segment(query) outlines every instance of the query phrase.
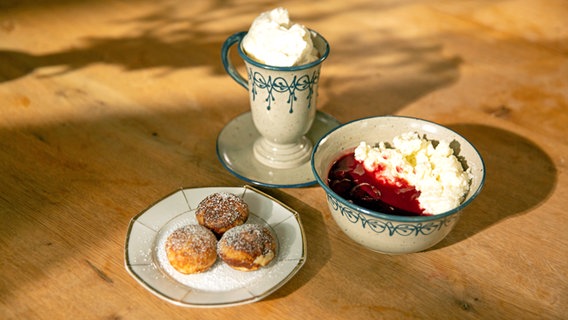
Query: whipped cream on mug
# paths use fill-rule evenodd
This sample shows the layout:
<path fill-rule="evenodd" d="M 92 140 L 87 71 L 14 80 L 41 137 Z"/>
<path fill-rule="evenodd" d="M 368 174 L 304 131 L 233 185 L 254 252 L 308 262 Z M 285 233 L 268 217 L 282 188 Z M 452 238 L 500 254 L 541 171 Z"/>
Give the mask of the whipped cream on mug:
<path fill-rule="evenodd" d="M 283 67 L 296 66 L 303 65 L 314 61 L 318 59 L 318 52 L 313 44 L 310 31 L 305 26 L 291 21 L 287 10 L 283 8 L 277 8 L 269 11 L 261 13 L 253 22 L 247 34 L 242 41 L 243 48 L 246 54 L 253 59 L 259 62 L 267 65 Z"/>

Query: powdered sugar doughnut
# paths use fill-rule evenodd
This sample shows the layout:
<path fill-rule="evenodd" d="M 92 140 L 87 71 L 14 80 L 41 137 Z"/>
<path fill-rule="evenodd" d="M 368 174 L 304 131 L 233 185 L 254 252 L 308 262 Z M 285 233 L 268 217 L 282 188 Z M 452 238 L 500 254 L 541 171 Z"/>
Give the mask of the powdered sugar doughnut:
<path fill-rule="evenodd" d="M 243 199 L 231 193 L 225 192 L 219 192 L 210 195 L 203 199 L 199 204 L 196 211 L 196 218 L 198 223 L 213 231 L 216 235 L 221 236 L 228 230 L 231 228 L 244 224 L 248 218 L 249 214 L 249 207 Z"/>
<path fill-rule="evenodd" d="M 184 274 L 190 274 L 202 272 L 207 270 L 215 263 L 217 256 L 216 248 L 217 240 L 212 231 L 200 225 L 192 224 L 174 230 L 168 237 L 165 245 L 167 258 L 174 269 Z"/>
<path fill-rule="evenodd" d="M 256 270 L 270 263 L 276 255 L 277 243 L 271 232 L 267 227 L 257 224 L 244 224 L 228 230 L 219 241 L 217 245 L 217 251 L 220 258 L 228 265 L 234 269 L 242 271 L 251 271 Z"/>

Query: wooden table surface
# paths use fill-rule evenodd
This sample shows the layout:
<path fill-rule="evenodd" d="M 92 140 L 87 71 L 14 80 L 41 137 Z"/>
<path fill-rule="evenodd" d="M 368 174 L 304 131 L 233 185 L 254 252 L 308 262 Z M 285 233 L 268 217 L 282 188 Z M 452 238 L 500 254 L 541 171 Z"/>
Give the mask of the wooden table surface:
<path fill-rule="evenodd" d="M 568 312 L 568 49 L 568 3 L 562 0 L 458 1 L 255 1 L 146 1 L 0 0 L 0 319 L 402 319 L 566 319 Z M 309 260 L 289 283 L 258 303 L 226 308 L 202 309 L 179 307 L 160 299 L 144 289 L 125 271 L 124 244 L 130 219 L 162 197 L 181 187 L 240 186 L 246 183 L 227 172 L 216 157 L 216 138 L 222 128 L 238 115 L 248 111 L 248 94 L 224 72 L 220 59 L 220 46 L 231 33 L 247 30 L 252 20 L 261 12 L 279 6 L 288 8 L 293 19 L 322 33 L 331 44 L 331 55 L 323 65 L 318 108 L 343 122 L 367 116 L 391 114 L 419 117 L 450 126 L 475 144 L 487 163 L 487 180 L 482 194 L 468 207 L 452 233 L 430 251 L 393 257 L 368 251 L 347 238 L 332 221 L 322 188 L 260 188 L 300 212 L 307 239 Z"/>

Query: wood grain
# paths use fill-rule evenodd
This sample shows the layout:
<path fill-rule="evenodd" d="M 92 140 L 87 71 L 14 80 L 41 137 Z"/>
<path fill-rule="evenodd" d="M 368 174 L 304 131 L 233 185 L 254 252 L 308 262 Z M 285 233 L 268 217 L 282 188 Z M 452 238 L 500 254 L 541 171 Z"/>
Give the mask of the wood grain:
<path fill-rule="evenodd" d="M 261 189 L 300 212 L 308 241 L 308 262 L 290 282 L 264 300 L 245 306 L 204 310 L 174 306 L 152 295 L 129 276 L 124 267 L 124 243 L 130 218 L 179 187 L 239 186 L 245 183 L 226 171 L 216 157 L 215 144 L 218 133 L 231 119 L 248 110 L 247 93 L 224 72 L 220 59 L 220 46 L 231 33 L 246 30 L 256 15 L 276 4 L 259 1 L 126 1 L 0 0 L 0 299 L 0 319 L 220 319 L 229 318 L 302 319 L 564 319 L 568 313 L 568 221 L 565 214 L 568 203 L 568 26 L 568 5 L 562 0 L 460 1 L 331 1 L 319 2 L 284 1 L 277 4 L 288 8 L 293 19 L 322 33 L 331 44 L 331 55 L 322 68 L 318 108 L 343 122 L 372 115 L 395 114 L 419 117 L 445 124 L 463 135 L 477 146 L 487 165 L 487 181 L 483 192 L 465 211 L 455 230 L 442 242 L 426 252 L 396 256 L 373 253 L 352 242 L 337 228 L 326 206 L 322 188 Z"/>

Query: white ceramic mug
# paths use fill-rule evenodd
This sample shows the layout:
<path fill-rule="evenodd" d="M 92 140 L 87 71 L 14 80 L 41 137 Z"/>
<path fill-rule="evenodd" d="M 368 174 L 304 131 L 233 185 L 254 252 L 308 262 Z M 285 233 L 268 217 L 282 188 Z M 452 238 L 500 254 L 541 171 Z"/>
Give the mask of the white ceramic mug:
<path fill-rule="evenodd" d="M 248 90 L 253 123 L 261 136 L 254 143 L 253 151 L 256 159 L 269 167 L 284 169 L 298 167 L 310 160 L 313 144 L 306 136 L 315 119 L 318 84 L 320 77 L 321 64 L 328 56 L 330 49 L 328 42 L 317 32 L 310 30 L 313 42 L 319 54 L 319 60 L 303 65 L 288 67 L 271 66 L 260 63 L 247 56 L 242 46 L 242 40 L 248 32 L 239 32 L 232 35 L 224 42 L 221 53 L 224 67 L 228 74 L 238 83 Z M 245 64 L 247 75 L 247 80 L 238 72 L 229 58 L 229 51 L 234 44 L 238 44 L 238 52 Z"/>

